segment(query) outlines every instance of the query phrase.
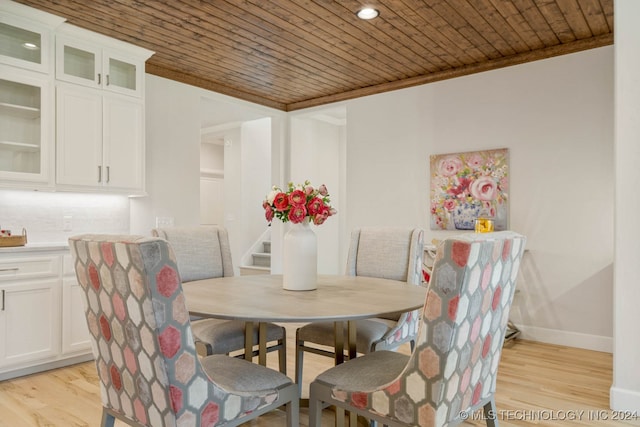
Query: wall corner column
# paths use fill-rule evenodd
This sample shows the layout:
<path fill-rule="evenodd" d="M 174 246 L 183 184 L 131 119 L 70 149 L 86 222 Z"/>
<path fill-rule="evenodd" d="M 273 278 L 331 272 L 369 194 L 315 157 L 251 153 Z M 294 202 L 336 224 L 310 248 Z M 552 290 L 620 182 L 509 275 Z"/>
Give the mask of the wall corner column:
<path fill-rule="evenodd" d="M 614 68 L 615 80 L 615 137 L 614 145 L 615 195 L 614 269 L 614 317 L 613 384 L 610 390 L 610 404 L 612 409 L 620 411 L 633 411 L 640 415 L 640 371 L 637 366 L 640 359 L 640 341 L 637 333 L 640 322 L 640 271 L 637 260 L 640 255 L 640 236 L 635 229 L 640 209 L 640 193 L 636 185 L 640 180 L 640 89 L 640 28 L 637 24 L 637 18 L 640 14 L 640 3 L 636 0 L 615 0 L 615 11 L 615 64 Z"/>

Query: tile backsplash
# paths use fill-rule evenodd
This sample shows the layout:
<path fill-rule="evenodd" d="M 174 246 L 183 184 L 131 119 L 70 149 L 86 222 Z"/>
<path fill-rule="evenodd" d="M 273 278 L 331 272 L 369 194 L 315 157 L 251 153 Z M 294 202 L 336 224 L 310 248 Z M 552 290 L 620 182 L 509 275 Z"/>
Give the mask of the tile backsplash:
<path fill-rule="evenodd" d="M 23 227 L 27 231 L 29 243 L 66 243 L 68 237 L 79 234 L 88 233 L 128 234 L 130 229 L 130 206 L 128 197 L 122 195 L 66 193 L 28 191 L 0 190 L 0 228 L 11 230 L 13 235 L 21 234 Z"/>

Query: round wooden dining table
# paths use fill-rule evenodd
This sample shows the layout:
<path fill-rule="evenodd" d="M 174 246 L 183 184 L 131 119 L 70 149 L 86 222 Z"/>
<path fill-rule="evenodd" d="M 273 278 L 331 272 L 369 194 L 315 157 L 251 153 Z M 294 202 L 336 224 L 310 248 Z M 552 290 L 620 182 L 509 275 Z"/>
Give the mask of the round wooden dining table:
<path fill-rule="evenodd" d="M 282 275 L 248 275 L 199 280 L 183 283 L 183 289 L 188 310 L 192 315 L 232 320 L 246 321 L 246 331 L 252 331 L 255 323 L 259 324 L 258 360 L 260 364 L 266 364 L 266 322 L 317 322 L 334 321 L 336 330 L 342 332 L 347 321 L 347 343 L 343 339 L 343 333 L 335 333 L 336 364 L 343 362 L 345 346 L 351 359 L 356 356 L 356 320 L 377 317 L 388 313 L 405 312 L 420 308 L 424 305 L 427 287 L 411 285 L 400 281 L 360 276 L 318 275 L 317 289 L 309 291 L 295 291 L 282 289 Z M 252 333 L 245 333 L 245 357 L 250 360 L 253 350 Z"/>

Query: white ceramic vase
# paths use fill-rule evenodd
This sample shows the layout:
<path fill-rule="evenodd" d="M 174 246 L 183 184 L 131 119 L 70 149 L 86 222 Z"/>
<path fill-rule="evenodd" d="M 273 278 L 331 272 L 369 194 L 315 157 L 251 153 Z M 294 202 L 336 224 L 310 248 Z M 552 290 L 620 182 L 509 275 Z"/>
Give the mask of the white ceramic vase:
<path fill-rule="evenodd" d="M 284 235 L 283 252 L 283 289 L 290 290 L 300 291 L 313 290 L 317 288 L 317 238 L 306 219 L 301 223 L 295 224 L 291 224 L 289 231 Z"/>

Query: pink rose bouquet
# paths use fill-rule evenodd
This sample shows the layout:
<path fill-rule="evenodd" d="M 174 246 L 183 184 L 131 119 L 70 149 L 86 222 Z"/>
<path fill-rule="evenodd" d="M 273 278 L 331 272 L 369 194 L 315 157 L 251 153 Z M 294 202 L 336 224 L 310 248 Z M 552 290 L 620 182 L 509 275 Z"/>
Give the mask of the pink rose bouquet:
<path fill-rule="evenodd" d="M 263 206 L 266 220 L 271 223 L 274 218 L 278 218 L 283 222 L 302 223 L 305 219 L 317 225 L 323 224 L 328 217 L 335 215 L 338 212 L 330 206 L 330 197 L 327 189 L 325 185 L 321 185 L 317 188 L 312 187 L 309 181 L 305 181 L 305 183 L 296 185 L 292 183 L 288 183 L 288 188 L 285 192 L 279 186 L 274 186 L 263 202 Z"/>

